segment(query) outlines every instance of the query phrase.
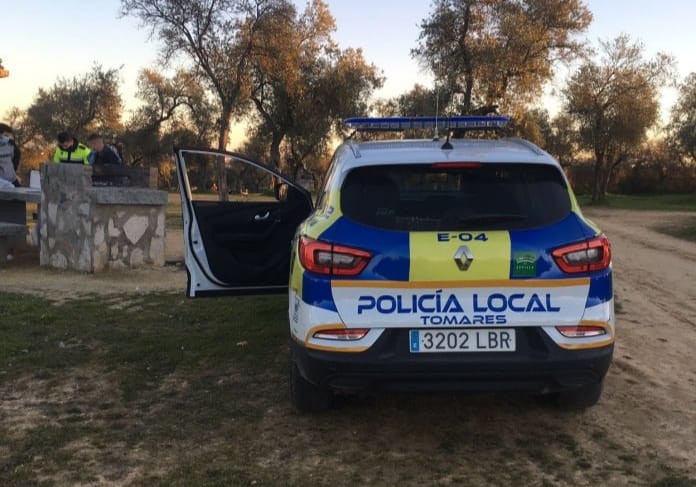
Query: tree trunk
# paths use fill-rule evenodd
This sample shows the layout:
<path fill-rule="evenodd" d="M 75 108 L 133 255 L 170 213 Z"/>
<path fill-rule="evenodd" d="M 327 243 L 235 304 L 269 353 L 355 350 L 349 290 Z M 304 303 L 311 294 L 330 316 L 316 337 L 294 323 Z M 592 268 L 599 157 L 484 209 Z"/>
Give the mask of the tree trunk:
<path fill-rule="evenodd" d="M 603 197 L 605 197 L 609 190 L 610 183 L 615 170 L 627 159 L 627 154 L 621 154 L 616 156 L 612 153 L 611 157 L 607 157 L 605 164 L 606 168 L 603 183 Z"/>
<path fill-rule="evenodd" d="M 595 155 L 596 159 L 595 161 L 593 173 L 592 192 L 592 202 L 595 203 L 600 201 L 604 199 L 603 182 L 604 155 L 596 151 Z"/>
<path fill-rule="evenodd" d="M 473 81 L 472 75 L 469 74 L 466 81 L 465 87 L 464 100 L 463 107 L 464 115 L 469 115 L 473 112 L 472 105 Z"/>
<path fill-rule="evenodd" d="M 218 151 L 226 151 L 229 141 L 230 121 L 232 113 L 232 108 L 226 104 L 222 107 L 218 143 Z M 225 157 L 218 157 L 216 162 L 216 166 L 219 201 L 228 201 L 228 188 L 225 164 Z"/>
<path fill-rule="evenodd" d="M 280 146 L 284 138 L 284 134 L 277 133 L 273 133 L 270 149 L 270 153 L 271 159 L 272 164 L 275 169 L 280 169 L 281 163 L 281 159 Z"/>
<path fill-rule="evenodd" d="M 602 184 L 602 199 L 606 198 L 606 195 L 608 191 L 613 171 L 610 166 L 608 166 L 605 172 L 605 173 Z"/>
<path fill-rule="evenodd" d="M 473 70 L 469 50 L 467 46 L 467 39 L 470 26 L 471 16 L 471 3 L 466 1 L 465 9 L 463 30 L 460 42 L 460 47 L 464 56 L 464 60 L 466 77 L 464 99 L 464 115 L 469 115 L 472 110 L 472 97 L 474 81 L 473 76 Z"/>

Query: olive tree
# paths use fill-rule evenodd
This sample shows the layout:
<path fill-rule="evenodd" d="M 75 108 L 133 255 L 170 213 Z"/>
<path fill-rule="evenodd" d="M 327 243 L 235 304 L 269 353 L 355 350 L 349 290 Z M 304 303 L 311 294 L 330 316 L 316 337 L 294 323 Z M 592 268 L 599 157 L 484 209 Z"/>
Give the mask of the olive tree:
<path fill-rule="evenodd" d="M 643 44 L 631 40 L 627 35 L 622 35 L 613 40 L 601 43 L 601 56 L 597 59 L 589 59 L 572 75 L 563 91 L 566 110 L 579 127 L 580 146 L 594 155 L 592 201 L 598 201 L 604 198 L 614 170 L 628 159 L 646 138 L 647 132 L 658 121 L 659 109 L 658 89 L 672 78 L 674 62 L 671 56 L 660 53 L 652 59 L 645 59 Z"/>
<path fill-rule="evenodd" d="M 559 61 L 569 61 L 583 52 L 583 45 L 574 37 L 586 29 L 592 20 L 592 15 L 582 0 L 434 0 L 430 15 L 422 21 L 419 42 L 411 54 L 433 73 L 437 84 L 444 90 L 460 96 L 451 98 L 458 101 L 451 109 L 464 114 L 487 111 L 501 105 L 507 110 L 521 106 L 538 95 L 544 83 L 552 78 L 554 64 Z"/>
<path fill-rule="evenodd" d="M 332 36 L 336 26 L 327 6 L 322 0 L 312 0 L 301 13 L 288 1 L 260 26 L 251 55 L 251 98 L 261 123 L 256 130 L 268 138 L 271 163 L 277 167 L 282 165 L 294 175 L 310 157 L 322 155 L 342 118 L 366 113 L 370 96 L 383 83 L 376 67 L 366 62 L 361 50 L 339 47 Z"/>
<path fill-rule="evenodd" d="M 681 156 L 689 158 L 692 162 L 696 162 L 696 73 L 691 73 L 681 84 L 679 88 L 679 97 L 676 103 L 672 109 L 671 119 L 669 127 L 670 138 L 673 146 Z"/>

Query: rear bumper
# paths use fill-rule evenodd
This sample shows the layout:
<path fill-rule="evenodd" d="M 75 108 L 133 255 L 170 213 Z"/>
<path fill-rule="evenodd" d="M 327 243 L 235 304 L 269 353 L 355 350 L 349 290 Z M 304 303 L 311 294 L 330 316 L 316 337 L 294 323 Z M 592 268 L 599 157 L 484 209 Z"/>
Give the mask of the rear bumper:
<path fill-rule="evenodd" d="M 596 349 L 578 350 L 566 350 L 559 347 L 540 328 L 517 328 L 517 351 L 513 353 L 477 353 L 411 354 L 409 350 L 408 330 L 400 329 L 386 330 L 377 342 L 367 351 L 360 353 L 338 353 L 309 349 L 293 342 L 293 356 L 303 377 L 314 384 L 334 390 L 348 392 L 374 391 L 417 392 L 519 392 L 549 393 L 562 391 L 599 383 L 607 373 L 613 354 L 613 345 Z"/>

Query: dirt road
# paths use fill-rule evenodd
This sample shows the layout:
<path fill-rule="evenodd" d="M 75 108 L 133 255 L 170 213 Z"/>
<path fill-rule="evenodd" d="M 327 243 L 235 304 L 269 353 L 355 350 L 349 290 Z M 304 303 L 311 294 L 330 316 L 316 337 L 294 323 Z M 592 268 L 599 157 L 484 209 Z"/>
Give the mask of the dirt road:
<path fill-rule="evenodd" d="M 695 214 L 594 209 L 586 212 L 608 235 L 613 245 L 617 312 L 617 342 L 614 363 L 606 379 L 605 392 L 599 405 L 585 412 L 564 412 L 523 397 L 380 397 L 375 400 L 359 400 L 320 418 L 299 417 L 290 412 L 287 397 L 287 374 L 279 372 L 260 383 L 238 378 L 228 400 L 251 396 L 262 405 L 254 410 L 259 422 L 248 426 L 232 419 L 204 445 L 181 443 L 179 454 L 231 443 L 250 460 L 241 468 L 245 474 L 282 471 L 283 482 L 335 485 L 613 485 L 696 486 L 696 244 L 666 236 L 654 230 Z M 75 293 L 99 292 L 117 294 L 172 289 L 183 292 L 185 273 L 175 269 L 86 277 L 15 266 L 0 272 L 0 290 L 41 293 L 55 300 L 66 288 Z M 167 471 L 174 467 L 158 458 L 156 451 L 139 450 L 139 457 L 133 460 L 123 445 L 124 473 L 96 483 L 107 485 L 129 484 L 128 472 L 156 470 Z M 32 420 L 33 407 L 16 383 L 4 386 L 4 391 L 14 390 L 14 399 L 6 401 L 5 420 L 9 424 Z M 227 381 L 229 370 L 211 370 L 211 381 Z M 85 466 L 99 479 L 101 457 L 94 453 L 94 464 Z M 119 446 L 109 445 L 110 454 L 118 455 Z M 166 405 L 168 395 L 155 400 Z M 161 387 L 177 383 L 174 377 Z M 43 389 L 35 392 L 39 396 L 47 394 Z M 103 392 L 116 396 L 115 390 Z"/>
<path fill-rule="evenodd" d="M 96 274 L 82 274 L 43 268 L 38 265 L 39 258 L 37 249 L 28 249 L 21 253 L 16 260 L 5 267 L 0 267 L 0 291 L 39 295 L 57 302 L 83 297 L 87 295 L 109 295 L 122 294 L 141 295 L 153 292 L 180 290 L 184 292 L 186 284 L 186 275 L 181 265 L 171 265 L 161 268 L 147 268 L 134 270 L 112 271 Z M 166 251 L 166 262 L 183 262 L 183 238 L 181 229 L 167 230 Z"/>
<path fill-rule="evenodd" d="M 591 210 L 586 214 L 599 224 L 609 237 L 613 247 L 617 309 L 617 343 L 613 366 L 608 376 L 602 405 L 596 409 L 597 420 L 607 425 L 611 435 L 621 442 L 630 442 L 638 447 L 660 452 L 677 461 L 691 472 L 696 472 L 696 244 L 657 233 L 655 229 L 694 215 L 693 214 L 658 212 L 637 212 L 614 210 Z"/>

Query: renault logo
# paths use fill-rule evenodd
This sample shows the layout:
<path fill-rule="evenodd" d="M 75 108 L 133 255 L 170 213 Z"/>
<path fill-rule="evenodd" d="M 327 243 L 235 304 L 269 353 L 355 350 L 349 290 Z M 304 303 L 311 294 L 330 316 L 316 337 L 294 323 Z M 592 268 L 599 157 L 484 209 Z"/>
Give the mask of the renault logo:
<path fill-rule="evenodd" d="M 471 252 L 467 246 L 463 246 L 459 248 L 454 257 L 454 260 L 461 271 L 467 271 L 470 267 L 473 260 L 473 256 Z"/>

